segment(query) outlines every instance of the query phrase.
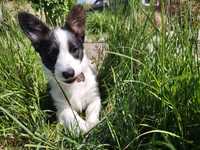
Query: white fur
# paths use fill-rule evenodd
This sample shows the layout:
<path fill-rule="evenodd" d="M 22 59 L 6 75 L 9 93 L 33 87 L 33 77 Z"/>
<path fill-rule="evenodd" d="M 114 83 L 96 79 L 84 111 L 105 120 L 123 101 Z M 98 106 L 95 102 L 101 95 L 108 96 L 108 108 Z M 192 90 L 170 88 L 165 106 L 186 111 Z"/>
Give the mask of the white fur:
<path fill-rule="evenodd" d="M 142 4 L 145 6 L 150 6 L 150 3 L 146 3 L 146 1 L 144 0 L 142 0 Z"/>
<path fill-rule="evenodd" d="M 98 87 L 96 80 L 96 76 L 92 70 L 90 62 L 85 53 L 82 60 L 76 59 L 68 52 L 68 46 L 67 42 L 72 36 L 70 32 L 58 28 L 54 32 L 55 38 L 59 43 L 60 47 L 60 51 L 56 62 L 55 69 L 55 76 L 57 80 L 58 80 L 66 95 L 70 103 L 69 105 L 67 101 L 53 76 L 52 72 L 45 67 L 44 67 L 48 76 L 49 83 L 51 87 L 50 93 L 54 100 L 55 105 L 57 109 L 57 116 L 59 121 L 64 124 L 64 126 L 70 129 L 76 128 L 77 133 L 81 131 L 85 133 L 95 126 L 99 121 L 99 114 L 101 106 L 101 102 L 99 94 Z M 70 84 L 64 83 L 64 79 L 61 73 L 69 67 L 73 68 L 75 71 L 75 76 L 82 72 L 85 77 L 85 81 L 81 82 L 76 81 Z M 86 118 L 85 120 L 80 117 L 78 113 L 84 111 L 82 110 L 86 110 Z"/>
<path fill-rule="evenodd" d="M 149 7 L 151 4 L 151 0 L 149 3 L 144 0 L 141 0 L 142 4 L 147 7 Z M 156 1 L 156 6 L 160 5 L 159 4 L 159 1 L 157 0 Z"/>

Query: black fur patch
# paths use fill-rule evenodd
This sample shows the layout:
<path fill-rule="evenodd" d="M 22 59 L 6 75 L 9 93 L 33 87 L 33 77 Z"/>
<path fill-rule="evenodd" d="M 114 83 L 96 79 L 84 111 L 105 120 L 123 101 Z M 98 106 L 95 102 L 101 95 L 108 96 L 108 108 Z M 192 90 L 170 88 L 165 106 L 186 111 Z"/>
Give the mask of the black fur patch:
<path fill-rule="evenodd" d="M 55 40 L 54 36 L 48 26 L 46 26 L 43 22 L 33 15 L 26 12 L 20 12 L 18 15 L 19 24 L 21 27 L 23 31 L 31 41 L 35 49 L 40 55 L 43 63 L 47 68 L 53 72 L 55 68 L 54 67 L 56 63 L 59 52 L 59 47 Z"/>
<path fill-rule="evenodd" d="M 69 51 L 73 57 L 80 60 L 81 61 L 82 61 L 83 55 L 83 43 L 81 42 L 77 42 L 79 41 L 75 40 L 72 42 L 73 41 L 68 41 L 69 49 Z"/>
<path fill-rule="evenodd" d="M 33 43 L 34 49 L 35 47 L 36 51 L 38 51 L 41 57 L 43 63 L 47 68 L 53 72 L 54 72 L 55 66 L 59 52 L 59 46 L 56 42 L 54 37 L 53 36 L 49 38 L 49 39 L 41 41 L 37 43 Z"/>

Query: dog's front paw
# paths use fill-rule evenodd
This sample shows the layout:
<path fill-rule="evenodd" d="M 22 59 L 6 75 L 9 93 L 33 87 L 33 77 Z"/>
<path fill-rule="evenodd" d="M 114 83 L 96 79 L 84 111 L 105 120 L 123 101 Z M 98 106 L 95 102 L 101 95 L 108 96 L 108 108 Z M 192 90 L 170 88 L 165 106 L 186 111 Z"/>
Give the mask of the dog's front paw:
<path fill-rule="evenodd" d="M 89 121 L 85 122 L 87 123 L 87 132 L 88 132 L 94 128 L 100 121 L 98 120 L 94 121 Z"/>
<path fill-rule="evenodd" d="M 61 122 L 67 129 L 68 127 L 69 131 L 77 135 L 81 135 L 79 134 L 84 133 L 82 134 L 86 133 L 88 130 L 88 123 L 79 116 L 77 112 L 72 112 L 72 110 L 70 109 L 64 109 L 64 110 L 57 114 L 60 124 Z"/>
<path fill-rule="evenodd" d="M 82 122 L 80 123 L 79 121 L 79 123 L 76 121 L 69 123 L 63 122 L 65 121 L 60 121 L 60 123 L 64 125 L 65 129 L 66 127 L 68 131 L 69 129 L 69 132 L 76 136 L 81 136 L 79 135 L 84 134 L 88 132 L 88 124 L 86 122 Z"/>

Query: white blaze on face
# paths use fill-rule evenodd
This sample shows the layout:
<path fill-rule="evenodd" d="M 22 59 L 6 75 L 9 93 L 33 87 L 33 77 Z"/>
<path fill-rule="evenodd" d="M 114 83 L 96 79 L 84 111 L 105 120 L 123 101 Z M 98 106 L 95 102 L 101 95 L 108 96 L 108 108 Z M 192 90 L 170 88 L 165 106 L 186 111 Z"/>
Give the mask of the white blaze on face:
<path fill-rule="evenodd" d="M 77 3 L 80 4 L 85 4 L 83 3 L 89 4 L 93 4 L 97 1 L 95 0 L 77 0 Z"/>
<path fill-rule="evenodd" d="M 66 70 L 70 68 L 74 69 L 75 73 L 75 77 L 76 76 L 81 73 L 81 62 L 80 60 L 73 57 L 69 51 L 69 46 L 68 44 L 71 39 L 72 41 L 73 35 L 69 31 L 58 28 L 59 29 L 55 29 L 54 32 L 55 39 L 57 42 L 59 46 L 59 52 L 55 66 L 55 73 L 56 77 L 61 78 L 59 79 L 64 80 L 63 75 L 62 77 L 62 72 L 68 71 Z"/>

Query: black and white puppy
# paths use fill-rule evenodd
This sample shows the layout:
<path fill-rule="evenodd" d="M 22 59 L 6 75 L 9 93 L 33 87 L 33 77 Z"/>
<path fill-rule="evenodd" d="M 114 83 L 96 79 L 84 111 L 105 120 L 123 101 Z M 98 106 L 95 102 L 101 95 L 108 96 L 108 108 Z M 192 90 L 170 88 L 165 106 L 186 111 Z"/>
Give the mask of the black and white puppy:
<path fill-rule="evenodd" d="M 70 129 L 75 129 L 79 132 L 81 131 L 85 133 L 95 126 L 99 120 L 99 114 L 101 106 L 101 98 L 100 100 L 98 85 L 96 81 L 96 75 L 93 70 L 90 61 L 87 57 L 84 50 L 83 45 L 84 40 L 85 20 L 85 11 L 81 5 L 75 5 L 69 13 L 64 26 L 60 28 L 56 28 L 52 30 L 46 25 L 36 17 L 26 12 L 20 12 L 18 15 L 19 24 L 26 35 L 31 41 L 33 46 L 40 56 L 51 88 L 50 93 L 54 101 L 55 105 L 57 109 L 57 117 L 59 121 L 64 124 L 64 126 Z M 57 81 L 59 82 L 67 97 L 70 103 L 69 104 L 58 85 Z M 85 119 L 81 118 L 78 113 L 82 111 L 85 110 L 86 115 Z"/>

